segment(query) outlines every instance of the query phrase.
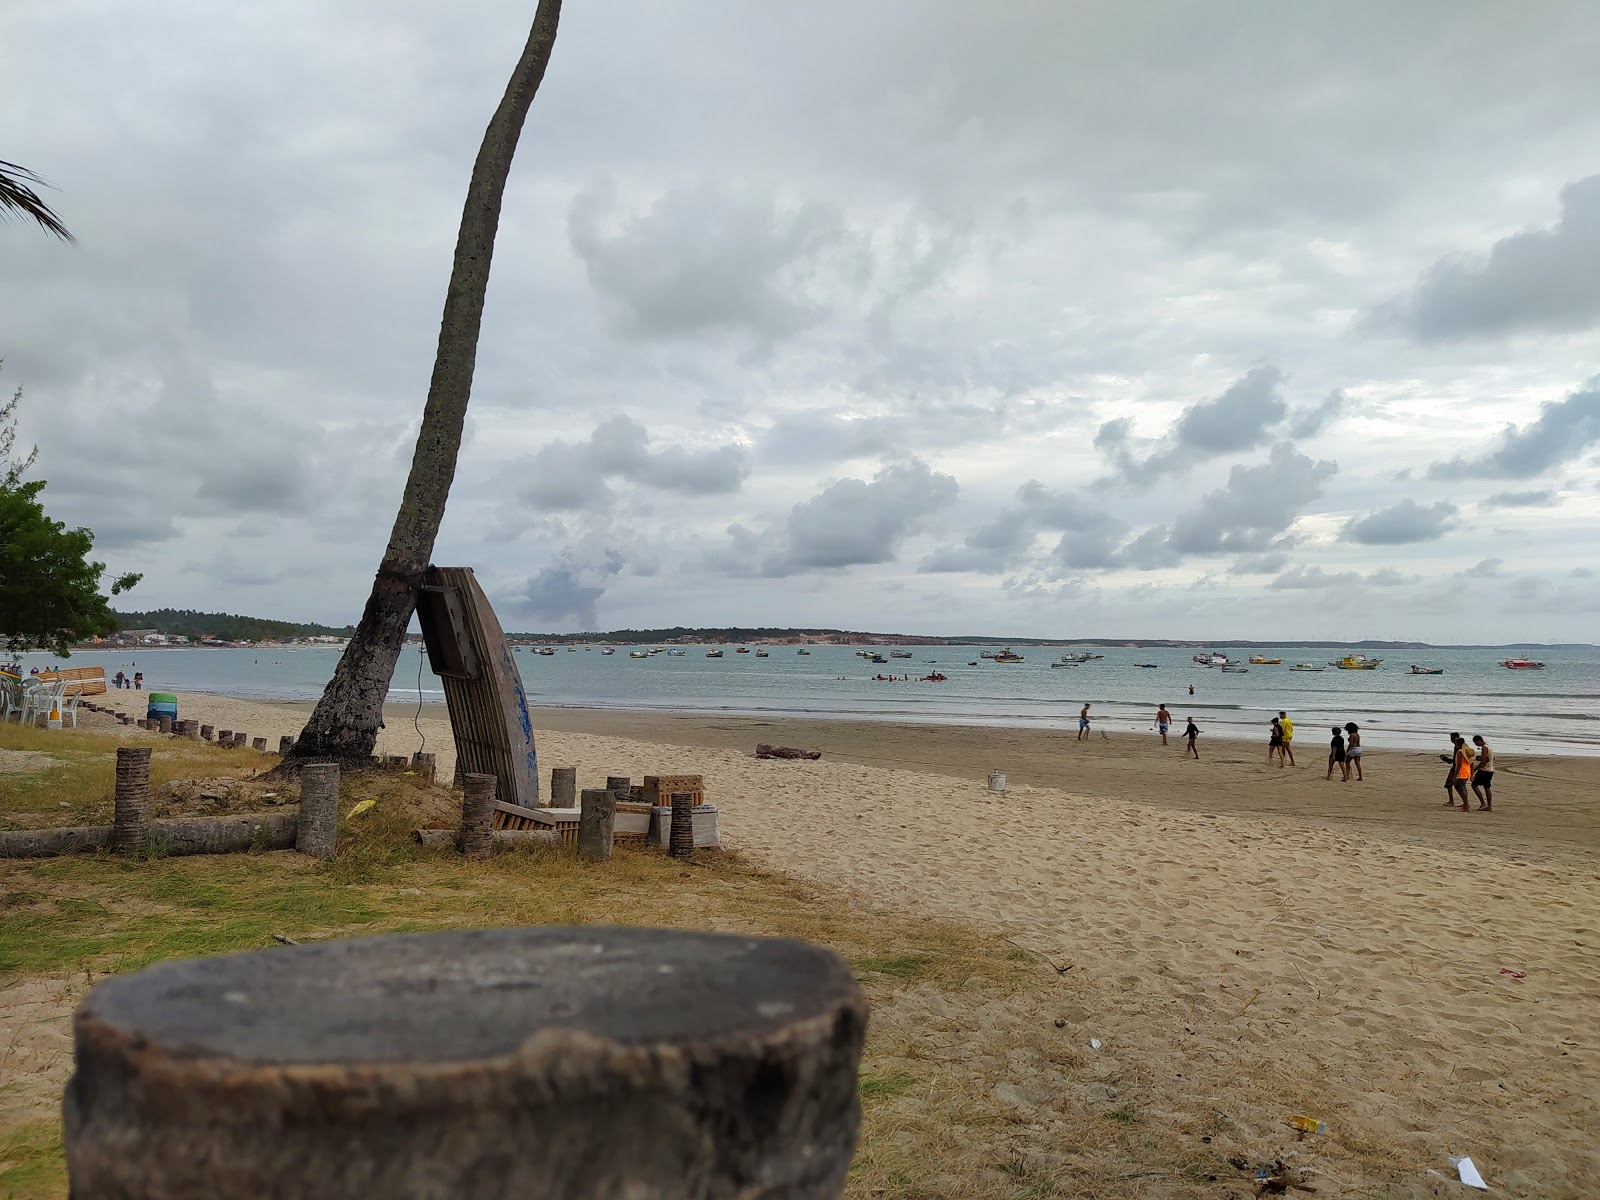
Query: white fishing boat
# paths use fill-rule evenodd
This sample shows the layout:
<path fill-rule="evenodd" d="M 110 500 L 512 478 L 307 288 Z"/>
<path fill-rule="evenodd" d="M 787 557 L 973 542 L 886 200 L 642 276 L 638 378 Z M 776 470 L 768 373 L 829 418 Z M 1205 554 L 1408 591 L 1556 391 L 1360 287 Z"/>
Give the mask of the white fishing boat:
<path fill-rule="evenodd" d="M 673 656 L 680 657 L 686 655 L 686 651 L 682 649 L 678 649 L 668 649 L 666 652 L 668 656 Z"/>
<path fill-rule="evenodd" d="M 723 650 L 714 648 L 706 650 L 705 655 L 708 658 L 723 658 Z"/>
<path fill-rule="evenodd" d="M 1287 668 L 1291 671 L 1298 672 L 1321 672 L 1327 670 L 1324 666 L 1307 663 L 1297 663 Z"/>
<path fill-rule="evenodd" d="M 629 657 L 632 659 L 646 659 L 650 657 L 648 652 L 640 650 L 629 651 Z"/>
<path fill-rule="evenodd" d="M 890 657 L 894 659 L 910 659 L 914 656 L 912 651 L 906 650 L 891 650 Z"/>
<path fill-rule="evenodd" d="M 796 650 L 797 655 L 805 656 L 809 656 L 811 653 L 810 649 L 806 648 L 800 648 Z"/>
<path fill-rule="evenodd" d="M 604 655 L 613 655 L 615 652 L 615 647 L 602 647 L 601 653 Z"/>
<path fill-rule="evenodd" d="M 755 657 L 760 658 L 765 658 L 770 656 L 768 651 L 764 649 L 759 649 L 755 651 Z"/>

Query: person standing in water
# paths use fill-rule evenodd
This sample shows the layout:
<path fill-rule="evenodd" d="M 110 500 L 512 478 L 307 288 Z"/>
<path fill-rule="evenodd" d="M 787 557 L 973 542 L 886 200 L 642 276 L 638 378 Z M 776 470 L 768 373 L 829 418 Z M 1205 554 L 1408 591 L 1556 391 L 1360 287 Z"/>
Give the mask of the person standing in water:
<path fill-rule="evenodd" d="M 1187 754 L 1193 756 L 1197 761 L 1199 758 L 1196 743 L 1200 731 L 1191 717 L 1187 719 L 1185 734 L 1187 741 Z"/>
<path fill-rule="evenodd" d="M 1164 703 L 1159 706 L 1156 716 L 1157 724 L 1163 746 L 1168 746 L 1168 733 L 1171 721 L 1171 715 Z"/>
<path fill-rule="evenodd" d="M 1471 787 L 1474 794 L 1479 799 L 1478 811 L 1492 811 L 1492 781 L 1494 773 L 1494 753 L 1481 735 L 1474 735 L 1471 741 L 1477 748 L 1475 769 L 1471 779 Z"/>
<path fill-rule="evenodd" d="M 1358 724 L 1349 721 L 1344 727 L 1347 737 L 1347 743 L 1345 776 L 1347 781 L 1353 767 L 1357 781 L 1362 781 L 1364 777 L 1362 773 L 1362 761 L 1363 753 Z"/>
<path fill-rule="evenodd" d="M 1279 711 L 1278 716 L 1283 736 L 1283 750 L 1289 766 L 1296 766 L 1292 749 L 1293 729 L 1293 721 L 1289 719 L 1284 711 Z"/>

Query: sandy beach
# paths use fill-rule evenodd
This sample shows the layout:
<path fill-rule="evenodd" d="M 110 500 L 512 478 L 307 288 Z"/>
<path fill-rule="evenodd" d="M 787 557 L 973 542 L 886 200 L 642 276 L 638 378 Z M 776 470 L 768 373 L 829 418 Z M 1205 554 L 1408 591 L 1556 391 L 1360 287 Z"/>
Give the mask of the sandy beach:
<path fill-rule="evenodd" d="M 1430 754 L 1369 754 L 1365 783 L 1325 782 L 1325 740 L 1300 731 L 1297 770 L 1267 766 L 1265 746 L 1201 740 L 1201 762 L 1184 761 L 1178 738 L 1164 750 L 1154 734 L 1077 742 L 1060 732 L 537 709 L 542 767 L 578 765 L 581 786 L 609 774 L 704 773 L 728 845 L 789 873 L 847 887 L 879 904 L 982 922 L 1062 971 L 1058 1025 L 1101 1044 L 1091 1057 L 1093 1085 L 1137 1099 L 1141 1111 L 1177 1130 L 1280 1131 L 1287 1113 L 1318 1115 L 1329 1131 L 1305 1146 L 1320 1168 L 1323 1196 L 1374 1195 L 1347 1153 L 1382 1157 L 1416 1187 L 1383 1195 L 1456 1195 L 1449 1155 L 1471 1155 L 1499 1196 L 1583 1196 L 1600 1192 L 1600 1062 L 1593 1013 L 1600 990 L 1600 760 L 1531 758 L 1501 761 L 1494 814 L 1443 810 L 1443 764 Z M 307 707 L 184 694 L 183 715 L 268 738 L 298 731 Z M 442 710 L 392 709 L 379 751 L 410 754 L 423 738 L 448 772 L 452 757 Z M 1014 1120 L 1049 1131 L 1055 1096 L 1050 1072 L 1014 1062 Z M 822 761 L 758 761 L 751 753 L 757 740 L 821 749 Z M 930 1052 L 959 1058 L 964 1034 L 926 1013 Z M 992 768 L 1007 772 L 1009 790 L 996 796 L 982 782 Z M 973 1086 L 994 1075 L 973 1064 Z"/>

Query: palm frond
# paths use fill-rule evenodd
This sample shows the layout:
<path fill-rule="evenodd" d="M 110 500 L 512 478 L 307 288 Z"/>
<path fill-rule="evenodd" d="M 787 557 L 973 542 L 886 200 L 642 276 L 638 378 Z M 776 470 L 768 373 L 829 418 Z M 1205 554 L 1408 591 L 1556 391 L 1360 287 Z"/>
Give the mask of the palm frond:
<path fill-rule="evenodd" d="M 17 164 L 0 159 L 0 218 L 14 211 L 32 219 L 48 232 L 69 243 L 76 240 L 57 215 L 32 186 L 49 187 L 48 183 L 30 170 Z"/>

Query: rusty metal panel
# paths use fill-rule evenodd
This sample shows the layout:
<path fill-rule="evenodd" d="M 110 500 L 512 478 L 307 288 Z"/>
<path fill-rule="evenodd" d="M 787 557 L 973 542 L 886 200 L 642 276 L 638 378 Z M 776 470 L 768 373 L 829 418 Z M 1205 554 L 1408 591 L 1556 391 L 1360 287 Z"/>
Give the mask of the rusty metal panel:
<path fill-rule="evenodd" d="M 446 665 L 448 673 L 440 672 L 461 772 L 491 774 L 497 778 L 497 800 L 531 808 L 539 805 L 539 772 L 526 694 L 512 652 L 494 612 L 470 568 L 430 567 L 424 582 L 425 603 L 419 603 L 418 615 L 432 659 L 434 648 L 440 649 L 439 665 Z"/>

